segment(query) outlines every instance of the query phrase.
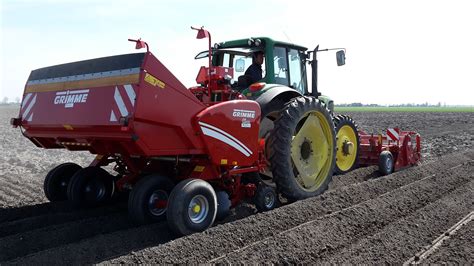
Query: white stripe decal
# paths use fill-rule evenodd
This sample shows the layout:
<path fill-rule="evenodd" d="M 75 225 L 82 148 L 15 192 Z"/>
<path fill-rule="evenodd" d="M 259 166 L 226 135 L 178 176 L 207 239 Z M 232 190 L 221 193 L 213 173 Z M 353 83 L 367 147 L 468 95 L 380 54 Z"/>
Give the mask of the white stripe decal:
<path fill-rule="evenodd" d="M 72 90 L 68 92 L 71 94 L 77 94 L 88 93 L 89 91 L 89 89 L 85 89 L 87 90 Z"/>
<path fill-rule="evenodd" d="M 117 86 L 116 85 L 115 90 L 114 98 L 117 105 L 121 114 L 121 116 L 126 116 L 128 115 L 128 111 L 121 96 L 119 91 L 118 90 Z"/>
<path fill-rule="evenodd" d="M 387 131 L 388 134 L 387 134 L 390 138 L 392 141 L 399 140 L 399 135 L 397 131 L 393 128 L 391 128 L 387 129 L 388 133 Z M 392 137 L 393 135 L 393 139 Z"/>
<path fill-rule="evenodd" d="M 27 118 L 28 115 L 31 110 L 31 109 L 34 105 L 36 101 L 37 94 L 35 94 L 35 95 L 29 104 L 27 108 L 23 114 L 23 117 L 26 118 Z"/>
<path fill-rule="evenodd" d="M 236 149 L 242 153 L 247 157 L 251 156 L 250 155 L 245 149 L 232 140 L 226 136 L 218 132 L 208 128 L 202 126 L 201 128 L 203 132 L 203 134 L 214 138 L 219 140 L 231 146 Z"/>
<path fill-rule="evenodd" d="M 30 98 L 32 94 L 33 93 L 28 93 L 30 94 L 27 94 L 23 100 L 22 104 L 21 109 L 23 109 Z"/>
<path fill-rule="evenodd" d="M 113 110 L 111 111 L 110 120 L 112 122 L 116 122 L 117 120 L 116 116 Z"/>
<path fill-rule="evenodd" d="M 27 120 L 27 121 L 31 122 L 33 118 L 34 113 L 31 113 L 31 114 Z"/>
<path fill-rule="evenodd" d="M 214 130 L 218 132 L 237 143 L 238 144 L 248 152 L 248 153 L 253 154 L 252 151 L 241 142 L 233 136 L 226 132 L 218 128 L 203 122 L 199 122 L 200 125 Z"/>
<path fill-rule="evenodd" d="M 134 106 L 135 100 L 136 95 L 134 89 L 133 91 L 133 87 L 129 84 L 125 84 L 127 85 L 124 85 L 126 92 L 129 98 L 131 103 L 132 103 L 132 106 Z"/>

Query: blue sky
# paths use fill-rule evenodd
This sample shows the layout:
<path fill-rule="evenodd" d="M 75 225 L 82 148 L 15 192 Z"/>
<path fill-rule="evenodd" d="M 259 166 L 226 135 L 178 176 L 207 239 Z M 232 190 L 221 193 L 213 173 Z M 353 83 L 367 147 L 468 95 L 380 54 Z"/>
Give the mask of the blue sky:
<path fill-rule="evenodd" d="M 190 25 L 203 26 L 210 30 L 214 42 L 254 36 L 266 36 L 303 45 L 312 49 L 319 43 L 322 48 L 347 47 L 347 66 L 336 67 L 334 53 L 320 54 L 320 90 L 338 102 L 359 102 L 380 104 L 438 102 L 450 104 L 474 105 L 474 77 L 470 64 L 474 59 L 472 26 L 474 22 L 470 0 L 436 1 L 419 0 L 381 1 L 372 0 L 350 1 L 246 1 L 142 1 L 106 0 L 101 1 L 19 0 L 0 0 L 1 18 L 0 99 L 20 97 L 25 83 L 31 70 L 51 65 L 98 57 L 135 52 L 131 43 L 127 42 L 127 38 L 142 38 L 150 44 L 152 52 L 187 86 L 192 86 L 200 65 L 206 62 L 192 59 L 198 52 L 206 49 L 207 41 L 195 40 L 195 32 L 190 30 Z"/>

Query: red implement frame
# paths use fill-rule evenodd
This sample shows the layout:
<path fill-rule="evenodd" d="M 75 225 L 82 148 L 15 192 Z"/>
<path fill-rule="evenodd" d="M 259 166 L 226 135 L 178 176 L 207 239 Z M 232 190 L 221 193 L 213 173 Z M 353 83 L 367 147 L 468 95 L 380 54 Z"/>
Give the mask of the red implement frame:
<path fill-rule="evenodd" d="M 390 140 L 390 138 L 385 135 L 380 134 L 376 135 L 367 133 L 363 131 L 359 131 L 360 143 L 359 163 L 361 166 L 378 165 L 380 153 L 383 151 L 390 151 L 392 154 L 395 162 L 394 167 L 394 171 L 407 167 L 415 165 L 421 160 L 421 138 L 419 134 L 413 131 L 403 131 L 396 129 L 399 133 L 399 139 L 394 141 Z"/>

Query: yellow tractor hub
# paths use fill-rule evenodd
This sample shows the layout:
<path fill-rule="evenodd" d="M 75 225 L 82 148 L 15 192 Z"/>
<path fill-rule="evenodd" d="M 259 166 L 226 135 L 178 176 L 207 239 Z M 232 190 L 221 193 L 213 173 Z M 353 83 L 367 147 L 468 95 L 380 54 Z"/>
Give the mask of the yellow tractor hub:
<path fill-rule="evenodd" d="M 333 150 L 332 134 L 330 125 L 324 115 L 321 113 L 312 111 L 306 114 L 306 120 L 298 132 L 293 137 L 291 148 L 291 157 L 294 165 L 298 172 L 297 179 L 300 186 L 307 191 L 315 191 L 322 185 L 327 175 L 331 169 Z"/>
<path fill-rule="evenodd" d="M 337 135 L 337 151 L 336 156 L 337 160 L 336 163 L 338 168 L 343 171 L 347 171 L 352 167 L 355 162 L 357 153 L 357 146 L 353 144 L 358 142 L 357 141 L 356 133 L 354 132 L 353 128 L 347 125 L 344 125 L 338 130 Z"/>

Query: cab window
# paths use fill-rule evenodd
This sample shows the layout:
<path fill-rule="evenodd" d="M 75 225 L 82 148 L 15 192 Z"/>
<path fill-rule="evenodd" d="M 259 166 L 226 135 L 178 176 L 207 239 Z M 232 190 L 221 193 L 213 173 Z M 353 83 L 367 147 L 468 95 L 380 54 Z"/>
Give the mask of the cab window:
<path fill-rule="evenodd" d="M 288 51 L 289 67 L 290 87 L 301 92 L 302 93 L 304 93 L 306 85 L 306 76 L 305 65 L 302 56 L 298 50 L 293 49 L 289 49 Z"/>
<path fill-rule="evenodd" d="M 289 86 L 288 67 L 286 48 L 280 47 L 275 47 L 274 50 L 274 55 L 273 59 L 274 63 L 274 72 L 275 83 L 287 86 Z"/>

